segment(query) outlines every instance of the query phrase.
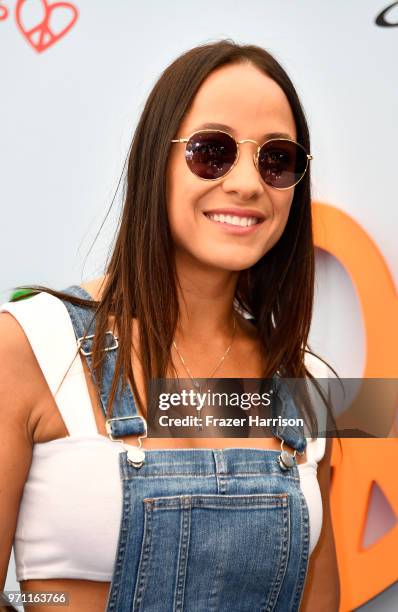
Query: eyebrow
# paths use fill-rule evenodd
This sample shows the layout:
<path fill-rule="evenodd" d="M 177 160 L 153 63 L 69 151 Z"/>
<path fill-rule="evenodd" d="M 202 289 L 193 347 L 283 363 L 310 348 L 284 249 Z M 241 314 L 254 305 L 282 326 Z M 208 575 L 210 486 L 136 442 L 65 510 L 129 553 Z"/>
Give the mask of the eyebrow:
<path fill-rule="evenodd" d="M 211 122 L 206 122 L 196 127 L 192 132 L 198 131 L 204 129 L 216 129 L 226 131 L 236 136 L 235 130 L 230 126 L 221 123 Z M 266 140 L 274 138 L 286 138 L 291 140 L 295 140 L 290 134 L 282 132 L 270 132 L 261 136 L 261 141 L 263 142 Z"/>

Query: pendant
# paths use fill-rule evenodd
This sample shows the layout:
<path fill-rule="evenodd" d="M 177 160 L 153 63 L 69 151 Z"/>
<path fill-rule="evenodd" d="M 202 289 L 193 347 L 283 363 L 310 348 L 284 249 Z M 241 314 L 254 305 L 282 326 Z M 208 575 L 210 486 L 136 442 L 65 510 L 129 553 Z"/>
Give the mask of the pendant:
<path fill-rule="evenodd" d="M 141 449 L 137 447 L 130 446 L 128 449 L 127 454 L 127 460 L 136 468 L 138 468 L 142 466 L 145 460 L 145 452 Z"/>

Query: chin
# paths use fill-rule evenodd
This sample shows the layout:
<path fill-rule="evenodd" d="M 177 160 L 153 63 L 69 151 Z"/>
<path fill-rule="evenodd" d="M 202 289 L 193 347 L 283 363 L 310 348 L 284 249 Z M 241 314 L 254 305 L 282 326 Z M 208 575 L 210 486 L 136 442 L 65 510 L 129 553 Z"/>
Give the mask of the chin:
<path fill-rule="evenodd" d="M 213 259 L 214 264 L 219 266 L 221 268 L 232 271 L 241 271 L 249 268 L 256 264 L 258 260 L 262 257 L 262 252 L 254 253 L 249 253 L 243 249 L 235 249 L 233 253 L 228 254 L 224 253 L 217 258 L 216 253 Z"/>
<path fill-rule="evenodd" d="M 254 265 L 258 260 L 251 258 L 245 260 L 241 258 L 239 259 L 235 258 L 224 259 L 226 258 L 214 258 L 211 260 L 207 260 L 202 262 L 203 264 L 207 264 L 213 268 L 230 272 L 239 272 L 247 269 Z"/>
<path fill-rule="evenodd" d="M 233 272 L 237 272 L 248 269 L 255 264 L 263 255 L 263 249 L 252 250 L 243 248 L 231 248 L 215 244 L 213 241 L 203 241 L 198 244 L 187 245 L 182 243 L 177 251 L 183 260 L 189 261 L 201 267 L 206 267 Z M 198 248 L 191 248 L 194 246 Z"/>

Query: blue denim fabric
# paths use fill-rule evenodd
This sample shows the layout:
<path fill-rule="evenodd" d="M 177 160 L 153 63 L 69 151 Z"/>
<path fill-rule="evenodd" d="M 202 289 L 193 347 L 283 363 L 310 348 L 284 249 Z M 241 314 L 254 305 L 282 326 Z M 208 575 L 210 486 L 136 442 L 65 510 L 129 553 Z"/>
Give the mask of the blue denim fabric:
<path fill-rule="evenodd" d="M 106 612 L 239 612 L 298 611 L 302 597 L 309 559 L 309 517 L 307 504 L 300 487 L 300 480 L 296 461 L 287 469 L 282 469 L 279 460 L 280 451 L 233 447 L 222 449 L 145 449 L 145 459 L 139 468 L 130 463 L 126 450 L 119 454 L 119 462 L 123 501 L 118 543 Z M 116 437 L 144 432 L 145 420 L 138 415 L 131 390 L 128 385 L 114 405 L 111 433 Z M 300 452 L 305 449 L 306 440 L 299 427 L 274 427 L 273 434 Z M 65 300 L 77 337 L 82 337 L 92 318 L 93 311 L 72 305 Z M 106 405 L 115 365 L 117 348 L 106 352 L 104 379 L 100 396 L 103 409 Z M 298 417 L 298 411 L 282 380 L 276 380 L 285 415 Z M 88 299 L 89 295 L 81 287 L 73 286 L 64 291 Z M 92 367 L 90 355 L 86 355 L 88 366 Z M 85 345 L 84 352 L 89 353 L 89 345 Z M 94 321 L 88 333 L 93 334 Z"/>

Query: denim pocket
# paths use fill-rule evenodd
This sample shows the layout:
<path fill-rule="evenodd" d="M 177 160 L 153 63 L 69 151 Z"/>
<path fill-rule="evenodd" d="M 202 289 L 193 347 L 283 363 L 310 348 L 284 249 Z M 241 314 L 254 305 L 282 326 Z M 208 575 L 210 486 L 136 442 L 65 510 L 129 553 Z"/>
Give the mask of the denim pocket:
<path fill-rule="evenodd" d="M 267 612 L 273 609 L 286 571 L 289 553 L 290 531 L 289 494 L 266 494 L 227 495 L 221 494 L 197 494 L 144 498 L 144 528 L 138 572 L 134 598 L 133 611 L 213 612 L 234 611 Z"/>

